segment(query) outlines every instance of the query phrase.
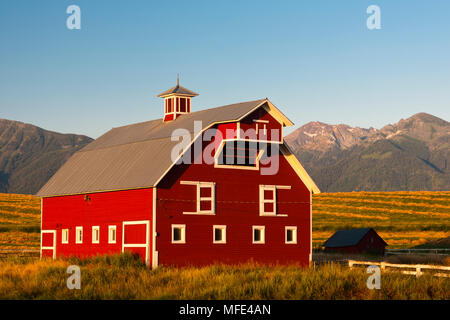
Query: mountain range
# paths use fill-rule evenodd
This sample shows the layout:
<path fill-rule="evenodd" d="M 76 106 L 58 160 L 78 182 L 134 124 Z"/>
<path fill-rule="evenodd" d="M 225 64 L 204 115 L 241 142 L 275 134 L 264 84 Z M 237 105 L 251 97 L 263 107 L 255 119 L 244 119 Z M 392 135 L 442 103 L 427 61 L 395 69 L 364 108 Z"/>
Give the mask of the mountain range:
<path fill-rule="evenodd" d="M 352 127 L 344 124 L 333 125 L 320 122 L 310 122 L 286 136 L 285 140 L 314 180 L 322 192 L 425 190 L 450 190 L 450 126 L 449 122 L 426 113 L 419 113 L 409 118 L 386 126 L 381 129 Z M 73 134 L 64 134 L 48 131 L 30 124 L 10 120 L 0 119 L 0 192 L 30 194 L 36 193 L 40 188 L 62 165 L 72 154 L 94 140 L 86 136 Z"/>
<path fill-rule="evenodd" d="M 36 193 L 40 188 L 62 165 L 72 154 L 93 140 L 86 136 L 71 134 L 64 134 L 48 131 L 35 126 L 16 121 L 0 119 L 0 192 L 30 194 Z"/>
<path fill-rule="evenodd" d="M 299 128 L 284 138 L 319 187 L 324 192 L 375 191 L 420 190 L 450 190 L 450 125 L 447 121 L 426 113 L 419 113 L 407 119 L 403 119 L 396 123 L 387 125 L 381 129 L 352 127 L 344 124 L 332 125 L 319 122 L 311 122 Z"/>

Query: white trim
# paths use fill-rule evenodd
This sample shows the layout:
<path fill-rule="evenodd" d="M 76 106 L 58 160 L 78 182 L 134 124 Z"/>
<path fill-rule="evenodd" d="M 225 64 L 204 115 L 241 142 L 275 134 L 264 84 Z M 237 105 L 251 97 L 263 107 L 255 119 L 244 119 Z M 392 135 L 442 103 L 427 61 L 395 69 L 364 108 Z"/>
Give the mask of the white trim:
<path fill-rule="evenodd" d="M 152 218 L 153 216 L 152 227 L 153 232 L 152 235 L 152 240 L 153 238 L 152 245 L 152 267 L 153 269 L 158 267 L 158 253 L 156 243 L 157 235 L 157 231 L 156 226 L 157 226 L 156 222 L 157 214 L 156 212 L 157 208 L 157 189 L 155 186 L 153 189 L 153 211 Z"/>
<path fill-rule="evenodd" d="M 75 229 L 75 243 L 78 244 L 82 244 L 83 242 L 83 227 L 81 226 L 77 226 Z M 79 231 L 81 231 L 81 241 L 79 238 Z"/>
<path fill-rule="evenodd" d="M 225 225 L 213 225 L 213 243 L 216 244 L 226 244 L 226 230 L 227 226 Z M 217 229 L 221 230 L 222 240 L 216 240 L 215 237 L 215 233 L 216 229 Z"/>
<path fill-rule="evenodd" d="M 240 120 L 238 123 L 237 121 L 236 128 L 237 132 L 236 133 L 236 139 L 240 139 L 241 125 Z"/>
<path fill-rule="evenodd" d="M 174 244 L 185 244 L 186 242 L 186 225 L 184 224 L 172 224 L 171 227 L 172 232 L 171 235 L 171 243 Z M 176 228 L 180 228 L 181 230 L 181 235 L 180 233 L 181 239 L 179 240 L 174 240 L 174 229 Z"/>
<path fill-rule="evenodd" d="M 92 237 L 91 239 L 93 244 L 99 244 L 100 242 L 100 226 L 92 226 Z M 95 239 L 95 235 L 96 235 L 95 231 L 98 231 L 98 239 Z"/>
<path fill-rule="evenodd" d="M 43 199 L 45 198 L 41 197 L 41 202 L 40 200 L 41 205 L 40 210 L 40 230 L 42 230 L 42 226 L 43 220 L 42 221 L 43 213 Z M 41 241 L 40 248 L 41 246 L 40 251 L 40 259 L 42 259 L 42 231 L 41 233 L 41 239 L 40 239 Z"/>
<path fill-rule="evenodd" d="M 53 251 L 52 258 L 55 259 L 56 259 L 56 230 L 41 230 L 41 243 L 40 254 L 42 259 L 42 250 L 51 250 Z M 53 235 L 53 246 L 43 246 L 43 234 L 45 233 L 52 233 Z"/>
<path fill-rule="evenodd" d="M 265 226 L 252 226 L 252 243 L 255 244 L 265 244 Z M 254 231 L 256 230 L 260 230 L 260 234 L 261 238 L 259 241 L 255 241 L 254 235 Z"/>
<path fill-rule="evenodd" d="M 137 221 L 123 221 L 122 226 L 122 254 L 125 250 L 125 248 L 146 248 L 145 253 L 146 251 L 145 261 L 146 265 L 149 265 L 150 249 L 150 245 L 149 241 L 150 237 L 150 221 L 148 220 L 141 220 Z M 125 236 L 125 226 L 128 225 L 139 225 L 142 224 L 146 225 L 146 232 L 145 239 L 146 243 L 144 244 L 125 244 L 124 240 Z"/>
<path fill-rule="evenodd" d="M 285 229 L 285 244 L 297 244 L 298 242 L 298 238 L 297 227 L 295 226 L 286 226 Z M 288 242 L 287 237 L 288 230 L 292 231 L 292 236 L 293 240 Z"/>
<path fill-rule="evenodd" d="M 210 215 L 215 215 L 215 182 L 188 181 L 180 181 L 180 185 L 191 185 L 196 186 L 196 212 L 183 212 L 183 214 L 187 214 Z M 211 192 L 211 197 L 201 197 L 201 188 L 210 188 Z M 211 206 L 211 210 L 201 210 L 201 201 L 209 201 Z"/>
<path fill-rule="evenodd" d="M 309 257 L 309 262 L 311 266 L 312 262 L 312 192 L 310 191 L 310 225 L 310 232 L 309 236 L 310 240 Z"/>
<path fill-rule="evenodd" d="M 286 214 L 282 214 L 278 213 L 277 206 L 277 191 L 278 189 L 283 190 L 290 190 L 292 186 L 276 185 L 259 185 L 259 215 L 262 216 L 272 216 L 285 217 L 289 216 Z M 265 209 L 265 203 L 271 203 L 273 206 L 273 211 L 271 212 L 266 212 Z M 265 191 L 272 191 L 273 196 L 272 199 L 265 199 L 265 194 L 264 196 Z"/>
<path fill-rule="evenodd" d="M 116 244 L 117 242 L 117 225 L 109 225 L 108 228 L 108 244 Z M 114 239 L 112 239 L 112 231 L 114 231 Z"/>
<path fill-rule="evenodd" d="M 61 232 L 61 243 L 64 244 L 68 244 L 69 242 L 69 229 L 65 228 L 67 229 L 62 229 Z"/>

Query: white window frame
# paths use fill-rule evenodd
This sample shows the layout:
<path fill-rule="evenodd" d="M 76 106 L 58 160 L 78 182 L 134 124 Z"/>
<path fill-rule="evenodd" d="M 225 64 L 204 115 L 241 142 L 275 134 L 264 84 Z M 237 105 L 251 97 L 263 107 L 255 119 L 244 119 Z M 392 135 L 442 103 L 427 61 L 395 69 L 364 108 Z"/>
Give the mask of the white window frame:
<path fill-rule="evenodd" d="M 286 226 L 285 229 L 285 244 L 297 244 L 298 242 L 298 236 L 297 227 L 295 226 Z M 293 239 L 292 241 L 288 241 L 287 238 L 288 229 L 289 230 L 293 232 Z"/>
<path fill-rule="evenodd" d="M 259 212 L 260 216 L 281 216 L 285 217 L 289 215 L 285 214 L 281 214 L 277 212 L 277 190 L 281 189 L 290 190 L 292 186 L 270 185 L 259 185 Z M 273 205 L 273 211 L 271 212 L 266 212 L 265 209 L 265 204 L 267 203 L 272 203 Z M 273 199 L 265 199 L 265 191 L 272 191 L 273 195 Z"/>
<path fill-rule="evenodd" d="M 82 226 L 78 226 L 77 228 L 76 226 L 75 232 L 76 230 L 75 234 L 76 238 L 75 236 L 75 243 L 78 244 L 82 244 L 83 242 L 83 228 Z M 79 234 L 81 231 L 81 238 L 80 240 Z"/>
<path fill-rule="evenodd" d="M 187 214 L 210 215 L 215 215 L 215 187 L 216 183 L 214 182 L 187 181 L 181 181 L 180 184 L 185 185 L 191 185 L 196 186 L 196 212 L 183 212 L 183 214 Z M 201 188 L 210 188 L 211 190 L 211 196 L 209 197 L 201 197 Z M 210 201 L 211 205 L 211 209 L 209 210 L 201 210 L 201 202 L 204 201 Z"/>
<path fill-rule="evenodd" d="M 252 226 L 252 243 L 255 244 L 265 244 L 265 226 Z M 260 230 L 261 238 L 259 241 L 255 241 L 255 237 L 254 236 L 255 230 Z"/>
<path fill-rule="evenodd" d="M 184 224 L 172 224 L 171 229 L 172 229 L 171 238 L 171 243 L 174 244 L 182 244 L 186 243 L 186 225 Z M 174 229 L 176 228 L 180 228 L 181 230 L 181 239 L 179 240 L 174 240 Z"/>
<path fill-rule="evenodd" d="M 95 244 L 99 244 L 100 242 L 100 226 L 92 226 L 92 243 Z M 97 230 L 98 232 L 98 239 L 95 238 L 96 232 Z"/>
<path fill-rule="evenodd" d="M 213 243 L 216 244 L 225 244 L 226 242 L 226 225 L 213 225 Z M 216 240 L 215 237 L 215 232 L 217 229 L 221 230 L 222 238 L 222 240 Z"/>
<path fill-rule="evenodd" d="M 111 244 L 116 244 L 117 242 L 117 226 L 115 225 L 109 225 L 108 228 L 108 243 Z M 114 231 L 114 239 L 112 239 L 112 231 Z"/>
<path fill-rule="evenodd" d="M 64 244 L 68 244 L 69 242 L 69 229 L 62 229 L 61 238 L 61 243 Z"/>
<path fill-rule="evenodd" d="M 263 150 L 259 150 L 255 161 L 256 161 L 256 165 L 254 166 L 244 166 L 228 164 L 219 164 L 219 157 L 225 147 L 226 142 L 240 141 L 251 142 L 262 142 L 257 140 L 228 139 L 223 139 L 214 156 L 214 167 L 217 168 L 231 169 L 250 170 L 254 170 L 259 171 L 260 166 L 260 160 L 265 152 Z"/>

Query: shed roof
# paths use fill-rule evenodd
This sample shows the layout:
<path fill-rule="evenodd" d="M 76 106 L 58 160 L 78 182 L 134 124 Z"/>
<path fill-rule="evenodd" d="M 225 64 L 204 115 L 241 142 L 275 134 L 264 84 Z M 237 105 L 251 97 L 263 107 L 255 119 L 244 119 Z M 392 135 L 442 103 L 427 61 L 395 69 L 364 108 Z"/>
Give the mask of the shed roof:
<path fill-rule="evenodd" d="M 344 247 L 357 245 L 359 242 L 372 228 L 360 228 L 362 229 L 339 230 L 332 235 L 324 244 L 325 247 Z"/>

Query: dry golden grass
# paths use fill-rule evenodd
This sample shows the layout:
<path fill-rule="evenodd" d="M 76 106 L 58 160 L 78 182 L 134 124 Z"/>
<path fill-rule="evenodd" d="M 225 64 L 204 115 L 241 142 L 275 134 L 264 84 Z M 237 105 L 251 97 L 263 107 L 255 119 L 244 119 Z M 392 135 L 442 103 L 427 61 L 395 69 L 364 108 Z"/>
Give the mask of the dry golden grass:
<path fill-rule="evenodd" d="M 30 262 L 14 261 L 0 262 L 0 299 L 257 299 L 389 299 L 439 299 L 448 300 L 450 296 L 450 280 L 427 275 L 417 278 L 397 273 L 382 273 L 381 290 L 369 290 L 366 285 L 368 275 L 364 268 L 349 269 L 345 266 L 327 264 L 311 268 L 300 268 L 296 266 L 264 266 L 252 264 L 246 264 L 238 266 L 226 266 L 220 265 L 198 268 L 169 268 L 163 267 L 153 270 L 142 265 L 139 260 L 124 256 L 100 257 L 87 260 L 72 259 L 51 261 L 47 260 Z M 81 290 L 69 290 L 66 286 L 67 277 L 66 268 L 73 264 L 81 266 Z"/>

